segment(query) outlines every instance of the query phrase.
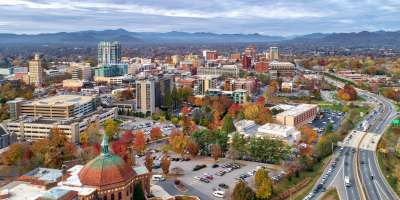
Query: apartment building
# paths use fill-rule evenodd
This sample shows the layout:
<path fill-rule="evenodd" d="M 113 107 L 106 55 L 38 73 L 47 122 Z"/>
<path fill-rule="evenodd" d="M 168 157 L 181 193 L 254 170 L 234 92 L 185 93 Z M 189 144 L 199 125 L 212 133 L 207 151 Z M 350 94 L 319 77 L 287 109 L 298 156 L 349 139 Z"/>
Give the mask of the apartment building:
<path fill-rule="evenodd" d="M 153 79 L 142 79 L 136 81 L 136 110 L 141 112 L 143 113 L 152 112 L 150 113 L 155 112 L 155 80 Z"/>
<path fill-rule="evenodd" d="M 299 105 L 276 115 L 276 118 L 279 123 L 285 125 L 297 127 L 297 128 L 314 120 L 318 112 L 318 107 L 317 105 L 309 104 L 301 104 Z"/>

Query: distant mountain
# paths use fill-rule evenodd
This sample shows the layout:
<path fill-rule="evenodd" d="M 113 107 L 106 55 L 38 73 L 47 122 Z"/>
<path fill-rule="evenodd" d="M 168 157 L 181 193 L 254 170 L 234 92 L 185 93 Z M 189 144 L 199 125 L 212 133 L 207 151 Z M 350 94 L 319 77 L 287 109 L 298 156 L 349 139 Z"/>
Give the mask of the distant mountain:
<path fill-rule="evenodd" d="M 362 47 L 400 47 L 400 31 L 388 32 L 390 31 L 381 31 L 373 32 L 363 31 L 356 33 L 355 32 L 349 33 L 333 33 L 329 34 L 315 33 L 294 38 L 290 40 L 283 42 L 287 44 L 308 45 L 328 46 L 339 47 L 349 47 L 353 48 Z"/>
<path fill-rule="evenodd" d="M 30 45 L 33 46 L 41 45 L 74 46 L 92 46 L 103 40 L 112 41 L 120 41 L 124 46 L 128 46 L 138 44 L 158 44 L 162 43 L 169 44 L 191 44 L 200 43 L 217 44 L 222 43 L 226 44 L 231 43 L 271 43 L 285 45 L 291 45 L 308 48 L 309 47 L 348 47 L 352 48 L 363 47 L 387 47 L 400 48 L 400 31 L 396 31 L 392 32 L 386 31 L 369 32 L 365 31 L 356 33 L 313 33 L 308 35 L 287 37 L 274 36 L 270 36 L 258 34 L 220 34 L 204 32 L 191 33 L 174 31 L 165 33 L 153 32 L 132 32 L 122 29 L 113 30 L 93 31 L 94 30 L 75 32 L 45 33 L 41 34 L 0 34 L 0 47 L 7 47 L 15 45 L 24 46 Z"/>
<path fill-rule="evenodd" d="M 198 33 L 176 32 L 177 31 L 163 33 L 151 32 L 130 32 L 123 29 L 117 29 L 116 30 L 90 31 L 49 33 L 31 35 L 25 34 L 18 35 L 16 34 L 0 34 L 0 44 L 22 44 L 27 45 L 31 44 L 36 45 L 40 44 L 45 45 L 53 44 L 74 45 L 91 45 L 96 44 L 100 41 L 105 40 L 112 41 L 116 40 L 121 42 L 124 44 L 147 43 L 239 43 L 262 42 L 272 42 L 281 41 L 285 39 L 284 37 L 272 36 L 268 36 L 257 34 L 224 34 L 206 33 L 202 32 Z"/>

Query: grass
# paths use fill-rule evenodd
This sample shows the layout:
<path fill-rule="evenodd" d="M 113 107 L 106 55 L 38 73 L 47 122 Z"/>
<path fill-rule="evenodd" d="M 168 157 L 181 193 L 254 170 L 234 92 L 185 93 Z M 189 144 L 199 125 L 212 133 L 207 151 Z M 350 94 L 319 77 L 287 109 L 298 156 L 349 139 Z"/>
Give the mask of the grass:
<path fill-rule="evenodd" d="M 328 190 L 321 198 L 321 200 L 340 200 L 337 190 L 334 188 L 332 188 Z"/>
<path fill-rule="evenodd" d="M 341 104 L 335 104 L 329 103 L 322 101 L 323 102 L 319 102 L 318 104 L 321 109 L 335 111 L 342 111 L 343 109 L 343 105 Z"/>
<path fill-rule="evenodd" d="M 281 181 L 274 185 L 274 193 L 277 194 L 284 192 L 306 178 L 310 178 L 312 179 L 307 186 L 302 189 L 296 193 L 292 195 L 292 199 L 296 200 L 300 200 L 304 198 L 312 188 L 315 184 L 323 172 L 324 167 L 323 167 L 325 162 L 326 164 L 329 160 L 329 157 L 320 162 L 315 164 L 312 171 L 306 171 L 300 172 L 298 178 L 294 175 L 290 178 L 287 177 L 281 180 Z"/>
<path fill-rule="evenodd" d="M 398 172 L 396 175 L 397 166 L 400 166 L 400 158 L 396 156 L 393 151 L 396 147 L 397 143 L 400 138 L 400 128 L 391 127 L 384 134 L 381 140 L 378 145 L 378 151 L 377 156 L 379 164 L 383 174 L 388 182 L 396 193 L 400 195 L 400 175 Z M 381 151 L 384 149 L 386 151 Z"/>

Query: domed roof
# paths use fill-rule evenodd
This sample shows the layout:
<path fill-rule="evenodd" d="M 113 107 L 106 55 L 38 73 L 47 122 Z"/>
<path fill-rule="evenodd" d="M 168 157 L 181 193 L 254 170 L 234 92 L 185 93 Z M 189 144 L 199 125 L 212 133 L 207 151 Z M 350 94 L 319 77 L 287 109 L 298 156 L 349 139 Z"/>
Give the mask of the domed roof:
<path fill-rule="evenodd" d="M 107 136 L 104 136 L 102 143 L 102 153 L 98 156 L 86 164 L 79 173 L 80 182 L 84 185 L 99 187 L 106 186 L 127 181 L 134 177 L 135 173 L 131 167 L 125 163 L 123 159 L 116 155 L 110 154 L 108 151 L 108 141 Z"/>

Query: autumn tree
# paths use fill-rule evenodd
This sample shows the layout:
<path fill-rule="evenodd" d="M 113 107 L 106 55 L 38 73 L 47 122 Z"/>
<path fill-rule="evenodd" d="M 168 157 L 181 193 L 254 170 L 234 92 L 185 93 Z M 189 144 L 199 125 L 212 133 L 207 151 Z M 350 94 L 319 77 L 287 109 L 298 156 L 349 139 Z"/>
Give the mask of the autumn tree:
<path fill-rule="evenodd" d="M 241 110 L 241 106 L 238 104 L 232 104 L 229 108 L 228 110 L 228 114 L 232 117 L 234 117 L 232 118 L 236 117 L 237 113 Z"/>
<path fill-rule="evenodd" d="M 189 139 L 187 145 L 186 149 L 187 151 L 193 158 L 197 156 L 199 152 L 199 146 L 193 139 Z"/>
<path fill-rule="evenodd" d="M 211 156 L 214 158 L 215 162 L 219 159 L 218 158 L 222 156 L 222 152 L 221 148 L 219 144 L 214 144 L 212 145 L 211 146 Z"/>
<path fill-rule="evenodd" d="M 343 88 L 338 90 L 337 95 L 339 98 L 345 101 L 352 101 L 357 99 L 357 92 L 354 88 L 354 87 L 349 84 L 346 84 Z"/>
<path fill-rule="evenodd" d="M 80 136 L 80 144 L 85 145 L 92 145 L 100 142 L 101 138 L 101 136 L 98 130 L 96 123 L 91 123 L 88 127 Z"/>
<path fill-rule="evenodd" d="M 235 186 L 232 193 L 231 198 L 233 200 L 256 200 L 256 196 L 254 192 L 245 182 L 241 181 L 239 181 Z"/>
<path fill-rule="evenodd" d="M 138 153 L 143 153 L 145 149 L 146 141 L 145 136 L 143 132 L 143 131 L 140 130 L 136 132 L 135 135 L 134 145 L 135 149 Z"/>
<path fill-rule="evenodd" d="M 172 150 L 173 151 L 183 157 L 184 154 L 188 143 L 188 136 L 187 136 L 182 132 L 177 129 L 174 129 L 171 133 L 170 135 L 169 142 L 170 145 Z"/>
<path fill-rule="evenodd" d="M 169 170 L 171 162 L 167 155 L 165 154 L 164 154 L 161 159 L 161 160 L 160 164 L 163 172 L 166 177 L 169 173 Z"/>
<path fill-rule="evenodd" d="M 316 131 L 312 129 L 309 125 L 303 125 L 300 129 L 302 141 L 307 144 L 310 145 L 317 141 L 318 137 L 318 135 Z"/>
<path fill-rule="evenodd" d="M 147 152 L 145 156 L 145 163 L 144 163 L 149 172 L 153 172 L 152 171 L 154 160 L 152 154 L 149 152 Z"/>
<path fill-rule="evenodd" d="M 118 135 L 119 129 L 119 125 L 118 121 L 111 119 L 107 119 L 104 123 L 104 128 L 105 132 L 109 137 L 110 138 L 112 139 L 117 133 Z"/>
<path fill-rule="evenodd" d="M 17 143 L 10 145 L 7 151 L 6 151 L 1 155 L 1 159 L 4 164 L 9 165 L 21 164 L 21 163 L 24 159 L 24 157 L 23 156 L 25 151 L 27 150 L 28 146 L 24 144 L 20 143 Z"/>
<path fill-rule="evenodd" d="M 246 151 L 246 140 L 243 135 L 236 132 L 232 134 L 231 141 L 229 146 L 228 155 L 231 159 L 235 160 L 240 158 L 245 155 Z"/>
<path fill-rule="evenodd" d="M 153 128 L 152 128 L 150 132 L 150 136 L 152 140 L 157 140 L 162 138 L 162 131 L 160 127 L 155 127 Z"/>
<path fill-rule="evenodd" d="M 255 183 L 257 191 L 256 192 L 256 197 L 259 199 L 269 199 L 272 195 L 272 181 L 268 174 L 268 171 L 262 168 L 258 170 L 257 171 L 255 177 Z"/>

